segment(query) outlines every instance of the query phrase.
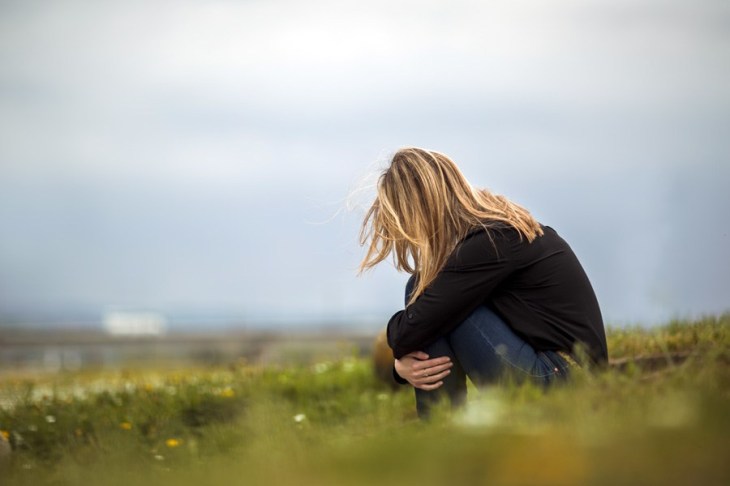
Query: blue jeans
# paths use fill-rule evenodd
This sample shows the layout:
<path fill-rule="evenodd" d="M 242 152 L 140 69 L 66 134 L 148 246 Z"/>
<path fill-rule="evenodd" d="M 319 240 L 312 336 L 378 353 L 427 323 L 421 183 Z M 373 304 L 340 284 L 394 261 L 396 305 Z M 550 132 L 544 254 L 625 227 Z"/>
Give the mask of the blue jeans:
<path fill-rule="evenodd" d="M 558 380 L 565 379 L 568 375 L 568 363 L 554 351 L 538 351 L 519 336 L 495 313 L 483 304 L 471 314 L 457 327 L 447 335 L 426 346 L 422 350 L 432 358 L 444 356 L 449 356 L 453 364 L 450 374 L 443 379 L 443 385 L 436 390 L 428 391 L 415 388 L 417 412 L 420 418 L 427 418 L 431 407 L 446 397 L 450 400 L 452 407 L 458 407 L 466 401 L 466 376 L 478 387 L 497 382 L 504 375 L 514 376 L 518 381 L 529 380 L 541 385 L 548 385 Z M 415 278 L 411 277 L 406 287 L 406 301 L 413 287 Z"/>

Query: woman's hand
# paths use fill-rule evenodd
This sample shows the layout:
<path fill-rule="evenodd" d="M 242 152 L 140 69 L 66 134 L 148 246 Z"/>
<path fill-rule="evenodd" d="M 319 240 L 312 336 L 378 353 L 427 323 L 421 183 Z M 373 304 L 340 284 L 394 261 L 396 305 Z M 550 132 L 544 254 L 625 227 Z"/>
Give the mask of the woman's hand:
<path fill-rule="evenodd" d="M 421 351 L 415 351 L 395 360 L 395 367 L 397 374 L 410 383 L 414 387 L 425 390 L 433 390 L 438 388 L 443 385 L 442 379 L 448 375 L 453 364 L 448 356 L 446 356 L 429 359 L 429 355 Z"/>

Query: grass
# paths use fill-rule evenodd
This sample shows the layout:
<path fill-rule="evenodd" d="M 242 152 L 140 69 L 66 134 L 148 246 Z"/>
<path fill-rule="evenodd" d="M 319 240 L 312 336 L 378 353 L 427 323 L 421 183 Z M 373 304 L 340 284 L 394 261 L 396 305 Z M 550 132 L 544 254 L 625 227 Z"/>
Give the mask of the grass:
<path fill-rule="evenodd" d="M 429 424 L 416 420 L 412 392 L 407 387 L 394 391 L 375 379 L 370 360 L 355 357 L 309 365 L 273 367 L 234 365 L 225 368 L 170 371 L 80 373 L 43 380 L 8 382 L 1 384 L 0 428 L 13 452 L 0 453 L 0 468 L 4 485 L 149 484 L 400 484 L 408 482 L 423 484 L 730 484 L 730 467 L 727 460 L 730 439 L 730 314 L 691 322 L 676 322 L 654 329 L 609 329 L 610 357 L 617 359 L 656 354 L 668 356 L 662 370 L 631 365 L 599 372 L 579 371 L 569 384 L 545 391 L 529 385 L 503 384 L 471 394 L 467 408 L 457 412 L 441 409 Z M 673 352 L 689 356 L 680 363 L 672 361 Z"/>

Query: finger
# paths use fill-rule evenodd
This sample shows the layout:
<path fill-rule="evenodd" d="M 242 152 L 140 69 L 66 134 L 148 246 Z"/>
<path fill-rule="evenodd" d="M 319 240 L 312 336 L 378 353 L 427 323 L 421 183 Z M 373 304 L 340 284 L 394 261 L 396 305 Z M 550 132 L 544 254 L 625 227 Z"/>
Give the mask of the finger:
<path fill-rule="evenodd" d="M 430 382 L 440 381 L 450 374 L 451 370 L 445 370 L 441 372 L 436 374 L 430 375 L 428 378 Z"/>
<path fill-rule="evenodd" d="M 451 369 L 454 365 L 450 363 L 447 363 L 440 366 L 435 366 L 432 368 L 428 368 L 423 374 L 423 376 L 433 376 L 437 375 L 443 371 L 446 371 Z"/>
<path fill-rule="evenodd" d="M 441 365 L 427 368 L 414 372 L 414 377 L 421 378 L 431 376 L 441 372 L 446 369 L 450 369 L 453 365 L 452 363 L 448 363 Z"/>
<path fill-rule="evenodd" d="M 428 368 L 424 370 L 423 370 L 425 375 L 434 375 L 439 373 L 445 370 L 449 369 L 453 367 L 453 363 L 449 362 L 444 364 Z"/>
<path fill-rule="evenodd" d="M 435 366 L 452 362 L 448 356 L 444 356 L 442 357 L 435 358 L 427 360 L 418 361 L 413 364 L 413 371 L 421 370 Z"/>
<path fill-rule="evenodd" d="M 445 370 L 440 373 L 424 376 L 413 381 L 417 384 L 432 384 L 444 378 L 450 374 L 450 370 Z"/>
<path fill-rule="evenodd" d="M 429 391 L 430 390 L 434 390 L 442 386 L 443 382 L 442 381 L 437 383 L 431 384 L 424 384 L 416 386 L 416 387 L 420 389 Z"/>

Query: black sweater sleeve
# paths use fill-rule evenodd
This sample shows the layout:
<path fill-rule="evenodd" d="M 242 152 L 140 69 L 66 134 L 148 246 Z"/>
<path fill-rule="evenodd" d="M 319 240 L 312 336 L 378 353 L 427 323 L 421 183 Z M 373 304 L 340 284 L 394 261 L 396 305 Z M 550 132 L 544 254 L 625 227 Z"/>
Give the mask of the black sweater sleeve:
<path fill-rule="evenodd" d="M 474 238 L 472 234 L 459 244 L 440 273 L 413 304 L 393 315 L 388 324 L 388 342 L 396 359 L 420 349 L 454 329 L 480 305 L 484 303 L 492 291 L 512 272 L 514 263 L 509 257 L 510 247 L 507 240 L 495 234 L 495 238 Z"/>

